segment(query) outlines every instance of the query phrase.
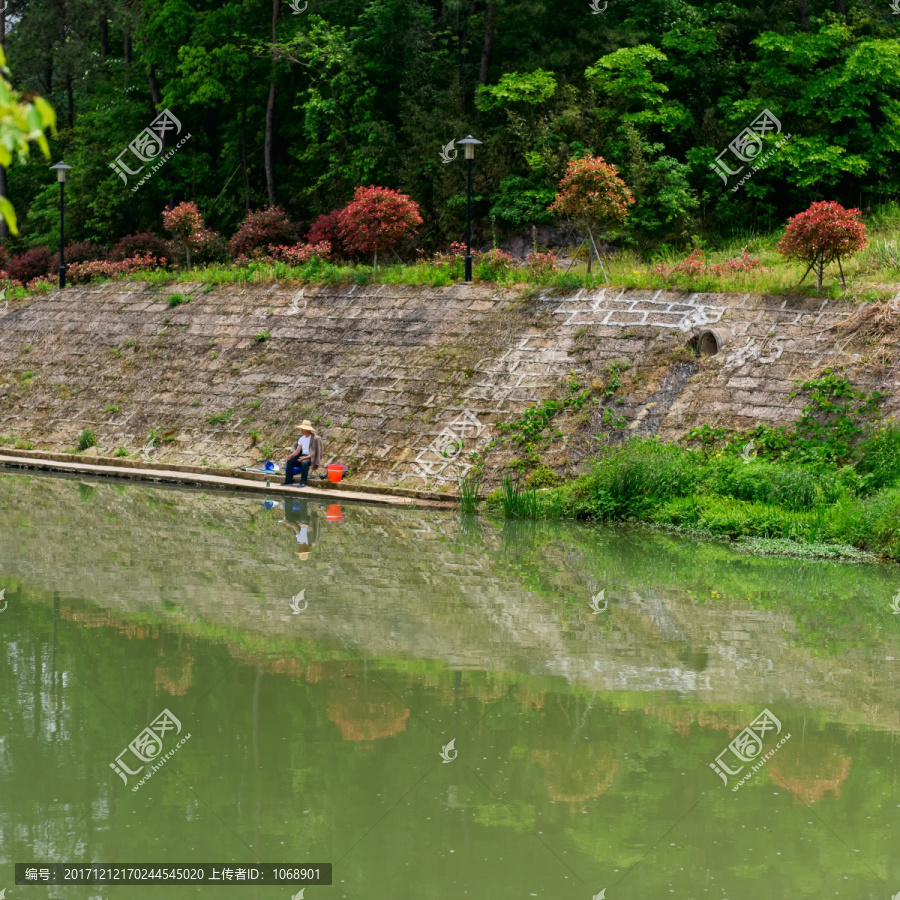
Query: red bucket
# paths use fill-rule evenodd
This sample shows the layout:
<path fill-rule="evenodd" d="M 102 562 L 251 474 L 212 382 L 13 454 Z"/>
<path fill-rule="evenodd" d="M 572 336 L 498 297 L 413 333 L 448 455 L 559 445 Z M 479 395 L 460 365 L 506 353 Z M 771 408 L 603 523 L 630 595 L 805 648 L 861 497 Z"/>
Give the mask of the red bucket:
<path fill-rule="evenodd" d="M 346 466 L 338 464 L 329 464 L 327 467 L 327 476 L 329 482 L 341 482 Z"/>
<path fill-rule="evenodd" d="M 331 522 L 339 522 L 343 521 L 342 508 L 340 505 L 329 505 L 326 510 L 326 521 Z"/>

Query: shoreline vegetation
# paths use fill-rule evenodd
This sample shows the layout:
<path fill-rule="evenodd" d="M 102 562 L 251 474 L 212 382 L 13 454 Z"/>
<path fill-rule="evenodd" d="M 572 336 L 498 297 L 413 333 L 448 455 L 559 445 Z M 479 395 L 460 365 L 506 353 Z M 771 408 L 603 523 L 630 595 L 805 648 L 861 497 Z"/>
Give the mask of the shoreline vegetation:
<path fill-rule="evenodd" d="M 785 230 L 762 233 L 749 232 L 719 241 L 714 247 L 695 237 L 690 252 L 665 245 L 650 251 L 608 245 L 602 255 L 603 270 L 588 271 L 585 248 L 575 253 L 575 245 L 561 253 L 535 243 L 525 259 L 518 259 L 497 246 L 485 252 L 474 250 L 473 280 L 503 287 L 546 288 L 565 291 L 607 286 L 619 289 L 676 290 L 707 292 L 794 295 L 872 302 L 892 299 L 900 282 L 900 203 L 888 203 L 864 216 L 869 244 L 842 262 L 842 267 L 827 266 L 821 290 L 812 279 L 803 280 L 809 268 L 802 260 L 787 258 L 777 249 Z M 108 251 L 108 258 L 96 258 L 103 248 L 72 245 L 75 261 L 68 266 L 67 278 L 70 285 L 126 280 L 153 284 L 196 283 L 205 285 L 290 283 L 331 285 L 400 284 L 440 287 L 463 283 L 464 245 L 455 242 L 448 250 L 426 258 L 423 250 L 409 250 L 406 261 L 397 256 L 388 265 L 385 253 L 376 268 L 370 260 L 337 255 L 327 242 L 259 247 L 230 260 L 220 246 L 216 254 L 195 251 L 194 265 L 187 264 L 186 248 L 151 235 L 135 235 Z M 55 290 L 56 281 L 47 271 L 52 262 L 49 251 L 33 249 L 1 271 L 0 280 L 7 301 Z"/>
<path fill-rule="evenodd" d="M 900 423 L 882 419 L 880 407 L 887 394 L 861 392 L 829 369 L 820 378 L 799 384 L 794 394 L 807 400 L 799 420 L 790 426 L 759 425 L 743 433 L 705 426 L 691 430 L 680 443 L 665 443 L 654 437 L 634 437 L 605 449 L 592 460 L 588 471 L 565 483 L 544 487 L 520 473 L 505 478 L 501 487 L 483 500 L 483 509 L 511 518 L 585 520 L 599 522 L 632 522 L 728 539 L 753 552 L 853 558 L 874 556 L 900 561 Z M 470 486 L 461 492 L 463 511 L 475 511 L 477 492 Z"/>

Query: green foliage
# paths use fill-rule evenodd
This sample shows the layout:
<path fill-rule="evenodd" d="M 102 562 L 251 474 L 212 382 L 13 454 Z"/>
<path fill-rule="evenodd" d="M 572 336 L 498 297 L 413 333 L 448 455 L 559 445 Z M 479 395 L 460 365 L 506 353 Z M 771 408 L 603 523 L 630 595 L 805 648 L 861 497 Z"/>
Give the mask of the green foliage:
<path fill-rule="evenodd" d="M 213 414 L 208 417 L 207 423 L 212 426 L 224 424 L 228 422 L 233 418 L 235 411 L 233 410 L 228 410 L 218 414 Z"/>
<path fill-rule="evenodd" d="M 514 227 L 519 227 L 530 224 L 550 224 L 553 219 L 547 208 L 553 200 L 556 194 L 555 188 L 547 186 L 538 186 L 532 180 L 516 175 L 509 175 L 502 179 L 496 192 L 492 197 L 490 215 Z"/>
<path fill-rule="evenodd" d="M 84 429 L 78 437 L 76 445 L 78 451 L 82 452 L 97 444 L 97 439 L 93 431 L 89 429 Z"/>
<path fill-rule="evenodd" d="M 481 467 L 475 467 L 471 474 L 465 476 L 459 479 L 458 483 L 460 507 L 463 514 L 470 514 L 476 512 L 480 499 L 483 476 Z"/>
<path fill-rule="evenodd" d="M 534 487 L 525 487 L 518 477 L 513 478 L 507 477 L 501 482 L 500 497 L 500 504 L 505 518 L 518 518 L 533 519 L 539 516 L 539 507 L 537 491 Z"/>
<path fill-rule="evenodd" d="M 532 105 L 541 104 L 553 96 L 557 86 L 553 73 L 538 68 L 528 73 L 508 73 L 503 75 L 498 84 L 492 86 L 480 85 L 476 91 L 475 106 L 482 111 L 486 111 L 497 108 L 506 108 L 511 104 L 522 103 Z"/>
<path fill-rule="evenodd" d="M 172 293 L 167 299 L 167 304 L 170 308 L 190 302 L 190 298 L 185 298 L 181 293 Z"/>

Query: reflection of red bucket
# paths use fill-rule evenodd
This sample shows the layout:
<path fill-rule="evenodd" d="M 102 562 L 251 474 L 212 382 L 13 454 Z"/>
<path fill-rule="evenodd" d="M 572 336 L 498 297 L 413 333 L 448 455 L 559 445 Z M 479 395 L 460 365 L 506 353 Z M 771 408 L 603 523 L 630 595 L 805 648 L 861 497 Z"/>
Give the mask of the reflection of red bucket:
<path fill-rule="evenodd" d="M 330 482 L 341 482 L 345 470 L 345 466 L 338 464 L 329 464 L 327 467 L 327 477 Z"/>
<path fill-rule="evenodd" d="M 331 522 L 339 522 L 343 521 L 342 508 L 340 505 L 329 505 L 326 510 L 326 521 Z"/>

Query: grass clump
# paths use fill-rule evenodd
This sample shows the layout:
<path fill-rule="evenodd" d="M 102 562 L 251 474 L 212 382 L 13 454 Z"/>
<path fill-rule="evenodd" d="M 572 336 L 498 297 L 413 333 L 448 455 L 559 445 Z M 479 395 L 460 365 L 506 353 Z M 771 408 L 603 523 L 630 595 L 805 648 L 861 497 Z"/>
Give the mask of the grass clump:
<path fill-rule="evenodd" d="M 820 556 L 857 554 L 862 551 L 900 560 L 900 424 L 880 420 L 881 393 L 864 394 L 827 369 L 820 378 L 798 384 L 795 394 L 808 400 L 797 423 L 790 427 L 759 426 L 743 433 L 705 426 L 689 433 L 684 444 L 664 443 L 655 438 L 634 438 L 597 456 L 588 472 L 565 485 L 536 492 L 537 516 L 615 521 L 634 520 L 728 538 L 771 552 L 787 542 Z M 516 508 L 511 499 L 502 506 Z"/>
<path fill-rule="evenodd" d="M 89 429 L 84 429 L 80 434 L 77 439 L 76 447 L 79 452 L 83 452 L 91 447 L 96 446 L 97 442 L 97 439 L 93 431 Z"/>
<path fill-rule="evenodd" d="M 190 298 L 185 298 L 181 293 L 172 293 L 167 299 L 167 305 L 171 308 L 190 302 Z"/>

